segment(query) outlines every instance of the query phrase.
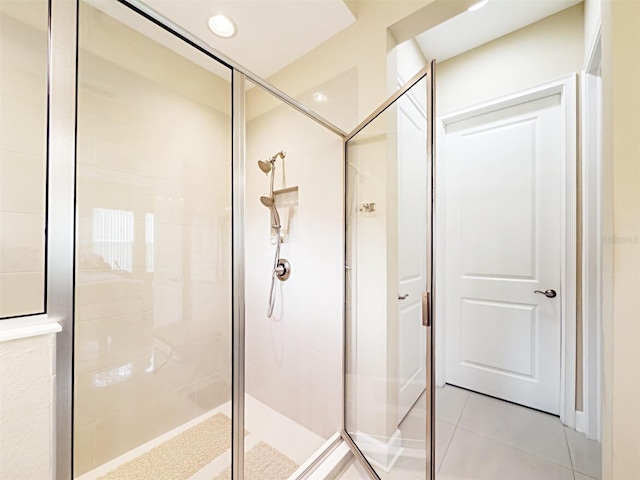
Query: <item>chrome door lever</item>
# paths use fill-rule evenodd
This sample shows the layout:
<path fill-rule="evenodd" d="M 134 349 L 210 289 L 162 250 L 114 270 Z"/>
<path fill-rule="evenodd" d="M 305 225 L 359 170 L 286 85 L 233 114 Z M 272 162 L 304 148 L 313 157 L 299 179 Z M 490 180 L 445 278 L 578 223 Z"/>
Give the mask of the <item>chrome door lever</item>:
<path fill-rule="evenodd" d="M 400 300 L 404 300 L 410 295 L 407 293 L 403 295 L 398 294 L 398 299 Z"/>
<path fill-rule="evenodd" d="M 557 296 L 557 294 L 555 290 L 551 289 L 547 289 L 546 291 L 536 290 L 533 292 L 536 293 L 542 294 L 549 298 L 553 298 Z"/>

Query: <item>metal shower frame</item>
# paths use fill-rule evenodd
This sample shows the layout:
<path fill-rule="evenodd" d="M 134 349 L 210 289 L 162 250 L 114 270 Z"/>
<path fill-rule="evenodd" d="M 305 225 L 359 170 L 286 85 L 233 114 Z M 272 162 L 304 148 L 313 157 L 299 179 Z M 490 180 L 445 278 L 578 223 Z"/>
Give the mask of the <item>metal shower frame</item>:
<path fill-rule="evenodd" d="M 56 339 L 55 379 L 54 458 L 53 473 L 58 480 L 73 479 L 73 382 L 75 255 L 77 97 L 78 81 L 78 16 L 80 0 L 50 0 L 49 28 L 48 87 L 49 116 L 48 147 L 47 285 L 47 321 L 58 322 L 63 327 Z M 343 164 L 345 164 L 347 142 L 418 82 L 426 77 L 428 118 L 433 119 L 433 86 L 434 64 L 428 65 L 351 132 L 347 133 L 275 87 L 138 0 L 115 0 L 206 55 L 232 70 L 232 246 L 233 276 L 232 303 L 233 307 L 232 376 L 232 480 L 244 479 L 244 436 L 236 433 L 244 431 L 245 355 L 244 269 L 244 233 L 245 123 L 245 85 L 247 79 L 263 88 L 277 98 L 340 137 L 343 142 Z M 379 478 L 346 431 L 346 310 L 343 315 L 342 426 L 339 437 L 314 459 L 298 478 L 306 478 L 343 439 L 355 455 L 362 463 L 373 480 Z M 434 455 L 434 423 L 432 378 L 433 372 L 432 325 L 427 331 L 427 382 L 428 394 L 427 448 L 431 453 L 427 460 L 430 479 L 434 478 L 434 466 L 430 460 Z M 428 162 L 433 187 L 433 121 L 428 126 Z M 433 219 L 433 188 L 430 208 Z M 343 224 L 346 228 L 346 215 L 343 211 Z M 346 238 L 343 230 L 343 242 L 346 248 Z M 427 256 L 431 258 L 432 243 Z"/>

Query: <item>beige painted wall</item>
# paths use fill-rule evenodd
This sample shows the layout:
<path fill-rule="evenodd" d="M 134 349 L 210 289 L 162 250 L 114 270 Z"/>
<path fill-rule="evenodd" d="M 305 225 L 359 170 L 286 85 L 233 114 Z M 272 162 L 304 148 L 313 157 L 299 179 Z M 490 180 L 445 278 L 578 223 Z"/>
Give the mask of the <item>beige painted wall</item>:
<path fill-rule="evenodd" d="M 345 72 L 355 68 L 357 71 L 358 83 L 347 93 L 357 99 L 358 111 L 354 124 L 341 116 L 338 109 L 324 113 L 327 119 L 346 131 L 350 131 L 380 105 L 387 98 L 387 54 L 395 45 L 395 41 L 389 39 L 387 28 L 399 20 L 430 3 L 433 0 L 354 0 L 351 5 L 355 10 L 357 21 L 304 56 L 268 79 L 274 85 L 293 97 L 297 97 L 334 78 Z M 303 102 L 313 110 L 317 108 L 302 97 Z"/>
<path fill-rule="evenodd" d="M 583 58 L 583 5 L 579 4 L 570 8 L 437 65 L 436 84 L 437 99 L 436 104 L 436 115 L 443 115 L 453 111 L 551 81 L 568 74 L 581 72 Z"/>
<path fill-rule="evenodd" d="M 603 480 L 634 480 L 640 477 L 640 342 L 640 83 L 640 1 L 614 0 L 602 3 L 603 47 L 603 90 L 604 120 L 603 171 L 604 179 L 603 219 L 604 255 L 613 257 L 613 270 L 603 281 L 612 283 L 612 290 L 605 286 L 603 329 L 604 352 L 603 362 Z"/>

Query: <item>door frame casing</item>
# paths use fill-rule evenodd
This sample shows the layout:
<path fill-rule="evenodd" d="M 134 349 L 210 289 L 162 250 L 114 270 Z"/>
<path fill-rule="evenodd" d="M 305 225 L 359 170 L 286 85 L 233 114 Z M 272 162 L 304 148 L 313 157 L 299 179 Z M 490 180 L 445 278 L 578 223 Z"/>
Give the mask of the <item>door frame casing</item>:
<path fill-rule="evenodd" d="M 582 174 L 582 238 L 583 244 L 582 267 L 582 285 L 583 379 L 583 424 L 576 427 L 583 431 L 589 439 L 601 441 L 601 418 L 602 324 L 603 264 L 609 260 L 603 257 L 602 217 L 602 81 L 598 73 L 601 66 L 601 28 L 598 24 L 581 77 L 581 120 L 582 134 L 581 138 L 582 156 L 581 170 Z"/>
<path fill-rule="evenodd" d="M 445 300 L 445 261 L 446 245 L 445 230 L 446 220 L 443 207 L 444 192 L 438 186 L 444 185 L 446 153 L 444 138 L 447 125 L 469 118 L 557 94 L 561 95 L 561 134 L 563 166 L 562 170 L 561 243 L 561 280 L 560 291 L 562 331 L 560 378 L 560 418 L 563 424 L 575 429 L 576 349 L 577 253 L 577 74 L 571 74 L 554 81 L 494 99 L 437 117 L 437 153 L 436 174 L 439 180 L 436 186 L 435 253 L 435 282 L 437 286 L 435 302 L 435 317 L 439 319 L 446 318 Z M 435 344 L 439 346 L 435 353 L 435 386 L 445 386 L 445 355 L 446 323 L 441 321 L 435 324 Z"/>

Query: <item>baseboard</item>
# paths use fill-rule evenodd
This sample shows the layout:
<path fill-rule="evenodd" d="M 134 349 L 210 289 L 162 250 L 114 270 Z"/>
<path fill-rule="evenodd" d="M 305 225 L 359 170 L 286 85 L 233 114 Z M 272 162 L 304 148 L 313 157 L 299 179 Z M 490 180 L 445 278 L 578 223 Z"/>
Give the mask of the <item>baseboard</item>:
<path fill-rule="evenodd" d="M 575 427 L 576 431 L 583 433 L 585 433 L 585 417 L 584 412 L 580 411 L 576 411 L 575 416 Z"/>
<path fill-rule="evenodd" d="M 361 432 L 357 432 L 355 438 L 358 447 L 369 461 L 374 465 L 386 472 L 390 472 L 398 459 L 402 454 L 404 449 L 401 446 L 401 433 L 398 428 L 389 440 L 385 441 Z"/>

